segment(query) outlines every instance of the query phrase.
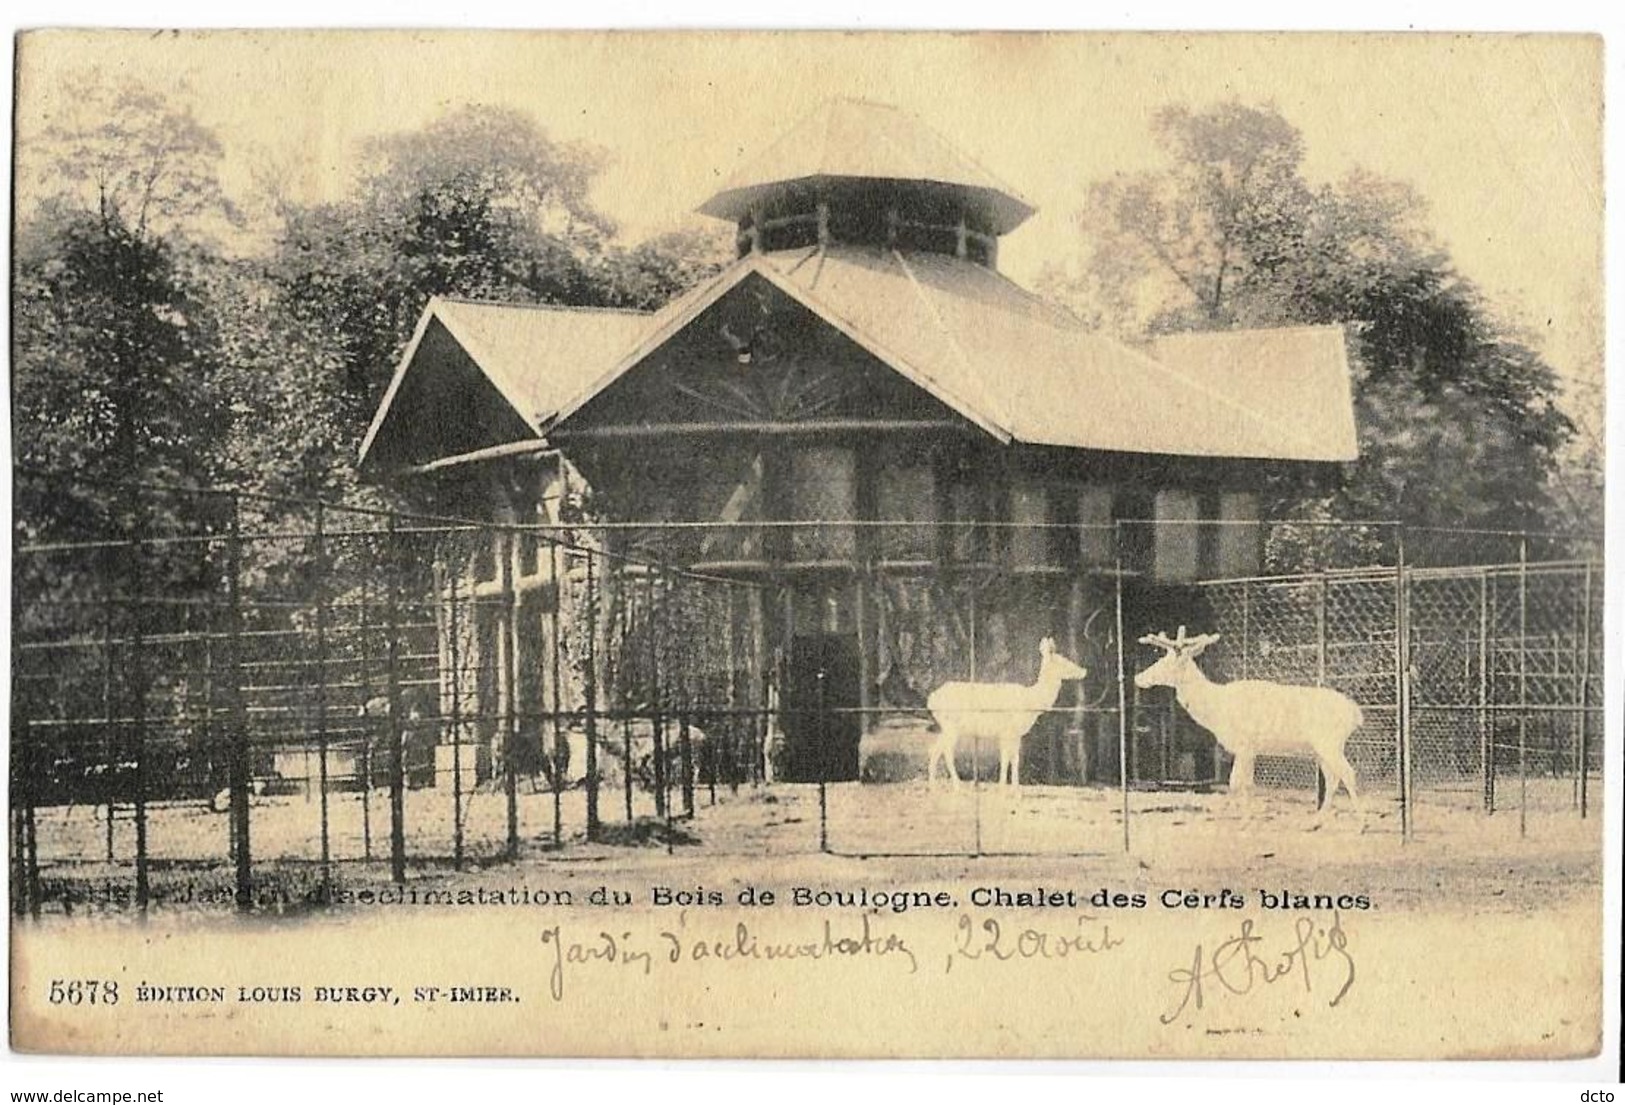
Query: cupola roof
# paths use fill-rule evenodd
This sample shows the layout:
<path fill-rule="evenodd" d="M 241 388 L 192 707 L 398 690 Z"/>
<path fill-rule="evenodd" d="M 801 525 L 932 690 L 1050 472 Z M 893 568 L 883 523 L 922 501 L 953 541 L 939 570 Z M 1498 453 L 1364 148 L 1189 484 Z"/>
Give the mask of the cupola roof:
<path fill-rule="evenodd" d="M 1037 211 L 1012 188 L 913 115 L 895 107 L 862 100 L 836 100 L 827 103 L 768 146 L 733 174 L 720 190 L 698 208 L 701 213 L 735 221 L 744 220 L 754 207 L 770 207 L 787 192 L 843 182 L 875 182 L 918 187 L 922 192 L 954 194 L 968 209 L 979 213 L 987 228 L 997 235 L 1008 233 Z"/>

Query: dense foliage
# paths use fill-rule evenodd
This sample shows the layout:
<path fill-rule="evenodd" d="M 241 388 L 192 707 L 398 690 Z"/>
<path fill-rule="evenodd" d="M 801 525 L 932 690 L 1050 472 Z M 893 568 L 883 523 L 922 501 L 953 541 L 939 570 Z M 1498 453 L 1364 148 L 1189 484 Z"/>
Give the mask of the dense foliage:
<path fill-rule="evenodd" d="M 190 114 L 146 90 L 88 78 L 76 92 L 77 110 L 52 124 L 20 157 L 38 204 L 25 212 L 18 234 L 14 297 L 16 457 L 22 469 L 64 474 L 98 487 L 114 476 L 187 486 L 226 484 L 273 495 L 367 500 L 375 493 L 358 485 L 352 463 L 356 446 L 424 304 L 434 295 L 570 304 L 654 307 L 721 267 L 719 240 L 688 231 L 623 246 L 588 194 L 605 161 L 601 151 L 551 140 L 532 118 L 514 110 L 473 107 L 450 113 L 423 129 L 378 137 L 361 150 L 360 168 L 346 196 L 329 203 L 297 203 L 271 189 L 271 234 L 245 239 L 240 215 L 225 199 L 219 183 L 220 143 Z"/>
<path fill-rule="evenodd" d="M 1343 323 L 1353 356 L 1361 458 L 1328 488 L 1290 479 L 1272 488 L 1271 514 L 1325 518 L 1396 519 L 1418 527 L 1541 528 L 1573 520 L 1576 488 L 1562 464 L 1575 428 L 1558 404 L 1559 382 L 1548 364 L 1503 321 L 1425 231 L 1423 201 L 1404 185 L 1359 171 L 1336 183 L 1314 188 L 1304 177 L 1302 135 L 1274 109 L 1225 104 L 1199 111 L 1173 106 L 1157 114 L 1154 128 L 1167 156 L 1166 168 L 1097 181 L 1077 221 L 1086 246 L 1079 264 L 1047 273 L 1046 286 L 1097 324 L 1130 341 L 1171 331 Z M 1433 556 L 1451 555 L 1439 538 Z"/>

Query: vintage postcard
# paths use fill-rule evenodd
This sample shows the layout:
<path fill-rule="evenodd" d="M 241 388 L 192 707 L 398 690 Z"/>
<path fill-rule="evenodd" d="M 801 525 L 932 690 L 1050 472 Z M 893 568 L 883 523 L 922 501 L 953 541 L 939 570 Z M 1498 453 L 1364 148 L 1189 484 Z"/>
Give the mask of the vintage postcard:
<path fill-rule="evenodd" d="M 10 1042 L 17 1051 L 74 1054 L 1557 1060 L 1597 1055 L 1603 1034 L 1603 830 L 1618 727 L 1604 725 L 1602 40 L 1578 35 L 134 31 L 38 30 L 17 43 L 11 389 Z"/>

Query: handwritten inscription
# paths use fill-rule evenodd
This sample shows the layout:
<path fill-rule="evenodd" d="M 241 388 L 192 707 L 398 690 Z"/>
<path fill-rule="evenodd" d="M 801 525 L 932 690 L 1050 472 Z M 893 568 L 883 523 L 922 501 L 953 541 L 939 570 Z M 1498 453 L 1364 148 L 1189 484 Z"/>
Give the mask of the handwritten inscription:
<path fill-rule="evenodd" d="M 997 919 L 989 917 L 977 925 L 969 915 L 961 914 L 956 926 L 956 947 L 947 957 L 945 971 L 951 971 L 956 959 L 975 960 L 987 959 L 996 962 L 1029 959 L 1053 960 L 1106 952 L 1121 946 L 1125 940 L 1112 934 L 1109 925 L 1096 926 L 1094 919 L 1086 915 L 1077 916 L 1076 928 L 1043 930 L 1030 927 L 1007 927 Z"/>
<path fill-rule="evenodd" d="M 1091 961 L 1126 945 L 1126 938 L 1092 915 L 1083 914 L 1038 925 L 1012 923 L 1005 917 L 958 913 L 949 945 L 933 958 L 909 939 L 885 927 L 885 917 L 867 913 L 854 917 L 825 917 L 812 928 L 778 929 L 769 924 L 740 921 L 726 928 L 689 930 L 687 914 L 658 932 L 570 932 L 560 923 L 544 928 L 539 936 L 546 955 L 549 995 L 554 1002 L 565 1001 L 574 974 L 581 969 L 611 970 L 641 977 L 681 966 L 703 970 L 733 969 L 778 963 L 871 962 L 894 966 L 910 976 L 920 973 L 923 963 L 938 962 L 944 975 L 964 963 L 982 968 L 1026 962 Z M 1286 937 L 1262 934 L 1255 919 L 1243 919 L 1235 933 L 1215 943 L 1197 943 L 1186 961 L 1165 973 L 1174 992 L 1159 1020 L 1166 1026 L 1224 996 L 1243 997 L 1268 987 L 1300 987 L 1304 994 L 1328 995 L 1327 1007 L 1339 1007 L 1355 983 L 1357 971 L 1340 913 L 1329 922 L 1307 914 L 1296 917 Z"/>
<path fill-rule="evenodd" d="M 906 941 L 896 933 L 875 934 L 869 915 L 861 916 L 855 933 L 837 933 L 835 920 L 824 919 L 821 933 L 809 940 L 764 935 L 745 921 L 736 924 L 727 937 L 696 936 L 668 929 L 660 930 L 652 946 L 642 947 L 630 931 L 618 936 L 603 931 L 584 940 L 568 939 L 557 924 L 543 931 L 541 941 L 552 950 L 548 992 L 555 1002 L 564 1000 L 568 967 L 590 964 L 615 965 L 648 976 L 658 964 L 724 964 L 843 958 L 893 958 L 907 963 L 909 974 L 918 971 L 918 960 Z"/>
<path fill-rule="evenodd" d="M 572 974 L 579 968 L 615 969 L 639 977 L 684 964 L 706 969 L 789 961 L 890 961 L 912 976 L 921 970 L 922 952 L 900 934 L 878 928 L 882 921 L 866 913 L 849 921 L 826 918 L 811 933 L 789 934 L 741 921 L 719 934 L 698 935 L 687 931 L 683 923 L 651 935 L 601 930 L 588 936 L 571 933 L 556 924 L 542 930 L 540 939 L 547 953 L 549 995 L 556 1003 L 564 1001 Z M 1072 926 L 1058 920 L 1048 928 L 1009 925 L 993 917 L 980 918 L 959 914 L 951 948 L 939 959 L 946 974 L 960 961 L 1000 964 L 1036 960 L 1058 960 L 1102 954 L 1122 946 L 1125 940 L 1089 915 L 1079 915 Z"/>
<path fill-rule="evenodd" d="M 1206 945 L 1196 944 L 1188 965 L 1170 969 L 1166 978 L 1177 989 L 1177 999 L 1170 1011 L 1159 1016 L 1163 1024 L 1171 1024 L 1188 1010 L 1202 1010 L 1210 994 L 1245 996 L 1264 986 L 1301 984 L 1304 993 L 1327 992 L 1336 987 L 1327 1007 L 1337 1007 L 1355 983 L 1356 970 L 1340 915 L 1335 913 L 1331 925 L 1322 927 L 1306 914 L 1295 919 L 1292 941 L 1272 947 L 1256 930 L 1252 918 L 1241 921 L 1239 934 L 1222 940 L 1209 951 Z"/>

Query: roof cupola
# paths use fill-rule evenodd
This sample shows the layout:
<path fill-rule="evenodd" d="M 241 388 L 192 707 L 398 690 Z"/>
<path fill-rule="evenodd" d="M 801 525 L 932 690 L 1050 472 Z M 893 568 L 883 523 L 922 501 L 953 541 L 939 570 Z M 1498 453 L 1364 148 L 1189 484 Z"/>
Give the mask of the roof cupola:
<path fill-rule="evenodd" d="M 1036 210 L 1009 187 L 916 118 L 894 107 L 858 100 L 829 102 L 762 151 L 697 210 L 737 223 L 739 254 L 792 250 L 833 243 L 945 254 L 995 268 L 998 238 L 1023 223 Z"/>

